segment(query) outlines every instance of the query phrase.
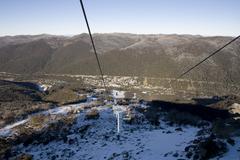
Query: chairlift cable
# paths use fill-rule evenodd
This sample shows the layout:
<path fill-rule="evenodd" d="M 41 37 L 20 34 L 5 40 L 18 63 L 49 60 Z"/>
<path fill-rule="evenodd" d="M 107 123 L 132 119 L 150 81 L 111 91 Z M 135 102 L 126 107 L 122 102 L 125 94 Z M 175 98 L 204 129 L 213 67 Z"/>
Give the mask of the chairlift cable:
<path fill-rule="evenodd" d="M 217 49 L 217 50 L 205 58 L 193 66 L 186 71 L 181 74 L 177 79 L 179 79 L 183 77 L 185 75 L 191 71 L 204 62 L 211 57 L 218 53 L 226 47 L 235 41 L 239 38 L 240 38 L 240 35 L 238 36 L 237 37 L 233 39 L 229 42 L 221 47 L 222 48 Z"/>
<path fill-rule="evenodd" d="M 235 41 L 240 38 L 240 35 L 236 37 L 224 45 L 220 48 L 218 49 L 208 56 L 193 66 L 186 71 L 184 72 L 174 80 L 177 80 L 172 83 L 176 82 L 176 84 L 178 80 L 187 74 L 198 66 L 200 65 L 208 59 L 213 56 L 220 52 L 222 50 L 229 45 Z M 166 88 L 162 91 L 164 92 L 168 89 Z"/>
<path fill-rule="evenodd" d="M 80 0 L 80 2 L 83 13 L 86 23 L 90 38 L 94 52 L 97 62 L 98 66 L 100 72 L 104 87 L 106 89 L 105 81 L 104 78 L 102 69 L 100 63 L 96 49 L 94 41 L 92 35 L 90 27 L 88 21 L 84 6 L 83 2 L 84 1 Z M 190 72 L 198 66 L 200 65 L 207 60 L 218 53 L 226 47 L 235 41 L 240 38 L 240 35 L 235 38 L 231 40 L 231 41 L 224 45 L 222 47 L 215 51 L 211 54 L 193 66 L 176 78 L 176 80 L 180 79 L 181 78 Z"/>
<path fill-rule="evenodd" d="M 97 62 L 98 66 L 101 76 L 102 81 L 105 89 L 106 91 L 106 86 L 103 73 L 99 58 L 97 53 L 95 45 L 91 31 L 89 23 L 87 17 L 85 10 L 84 5 L 82 0 L 80 0 L 80 2 L 82 10 L 84 17 L 87 27 L 89 34 L 89 35 L 92 45 L 94 52 Z"/>

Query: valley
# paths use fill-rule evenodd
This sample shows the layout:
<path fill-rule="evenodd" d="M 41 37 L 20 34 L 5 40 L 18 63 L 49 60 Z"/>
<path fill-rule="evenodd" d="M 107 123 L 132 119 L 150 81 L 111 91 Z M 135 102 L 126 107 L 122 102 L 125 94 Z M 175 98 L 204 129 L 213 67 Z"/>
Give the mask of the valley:
<path fill-rule="evenodd" d="M 240 80 L 239 46 L 237 42 L 226 48 L 218 55 L 212 58 L 181 79 L 176 78 L 184 71 L 231 39 L 233 37 L 208 37 L 193 35 L 145 35 L 114 33 L 110 34 L 93 34 L 103 69 L 106 88 L 104 88 L 87 34 L 72 36 L 39 35 L 31 36 L 12 36 L 0 37 L 0 159 L 20 160 L 25 159 L 48 159 L 57 160 L 80 159 L 84 160 L 89 159 L 125 160 L 144 159 L 154 160 L 159 159 L 179 160 L 186 159 L 198 160 L 209 159 L 216 160 L 238 159 L 240 155 Z M 120 120 L 116 120 L 118 111 Z"/>
<path fill-rule="evenodd" d="M 99 76 L 87 75 L 49 74 L 38 74 L 27 76 L 24 74 L 14 74 L 5 72 L 1 74 L 1 108 L 0 112 L 6 116 L 1 118 L 0 143 L 1 148 L 0 153 L 1 159 L 21 159 L 25 158 L 32 159 L 97 159 L 148 159 L 220 159 L 237 159 L 239 156 L 239 146 L 240 142 L 239 135 L 239 114 L 238 109 L 240 105 L 240 98 L 236 96 L 212 96 L 213 92 L 207 95 L 203 90 L 202 95 L 196 93 L 197 84 L 205 85 L 207 83 L 193 81 L 179 80 L 182 85 L 172 89 L 170 83 L 172 79 L 145 78 L 124 76 L 105 76 L 108 91 L 104 90 Z M 122 115 L 120 127 L 120 133 L 117 132 L 117 120 L 114 114 L 114 107 L 121 106 L 125 110 Z M 5 111 L 14 111 L 15 115 L 13 116 L 6 114 Z M 220 86 L 219 83 L 210 83 L 212 86 L 216 85 Z M 22 107 L 18 104 L 28 102 Z M 12 95 L 11 101 L 6 94 Z M 4 88 L 9 91 L 4 92 Z"/>

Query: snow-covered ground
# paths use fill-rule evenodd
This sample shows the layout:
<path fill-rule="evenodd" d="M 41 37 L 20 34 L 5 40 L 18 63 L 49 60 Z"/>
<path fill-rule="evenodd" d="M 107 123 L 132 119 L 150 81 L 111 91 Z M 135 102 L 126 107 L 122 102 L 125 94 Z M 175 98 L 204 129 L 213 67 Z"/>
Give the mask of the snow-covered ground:
<path fill-rule="evenodd" d="M 223 155 L 224 156 L 217 158 L 212 159 L 215 160 L 240 160 L 240 138 L 238 137 L 234 138 L 234 139 L 236 143 L 234 146 L 233 146 L 229 144 L 228 143 L 228 147 L 229 151 Z"/>
<path fill-rule="evenodd" d="M 19 121 L 10 125 L 5 126 L 5 127 L 0 129 L 0 137 L 7 137 L 11 135 L 12 134 L 12 130 L 13 128 L 23 124 L 27 122 L 29 119 L 25 119 L 20 121 Z"/>
<path fill-rule="evenodd" d="M 91 105 L 91 101 L 90 103 L 83 103 L 72 105 L 68 105 L 47 110 L 48 111 L 43 111 L 36 113 L 33 114 L 28 116 L 29 117 L 25 119 L 12 124 L 8 125 L 3 128 L 0 128 L 0 137 L 6 137 L 11 136 L 14 132 L 14 128 L 20 125 L 24 124 L 28 122 L 32 116 L 39 115 L 61 115 L 65 115 L 70 112 L 73 111 L 77 111 L 84 108 L 85 106 L 90 105 Z"/>
<path fill-rule="evenodd" d="M 189 127 L 184 127 L 182 131 L 175 131 L 176 127 L 167 125 L 161 121 L 161 127 L 156 127 L 147 123 L 147 121 L 139 125 L 135 125 L 123 124 L 119 137 L 116 131 L 116 118 L 113 114 L 112 109 L 108 107 L 101 107 L 97 109 L 100 111 L 100 116 L 98 120 L 86 120 L 84 117 L 85 112 L 80 113 L 76 124 L 71 128 L 76 131 L 67 136 L 74 141 L 70 144 L 63 141 L 55 141 L 51 142 L 47 145 L 30 145 L 26 147 L 22 145 L 18 146 L 17 150 L 26 153 L 34 155 L 34 159 L 50 159 L 53 157 L 57 159 L 75 159 L 79 160 L 94 159 L 98 160 L 101 159 L 140 159 L 145 160 L 168 159 L 184 158 L 184 149 L 190 141 L 194 139 L 199 128 Z M 75 132 L 86 125 L 90 126 L 86 133 L 84 134 L 77 132 Z"/>
<path fill-rule="evenodd" d="M 166 160 L 185 159 L 186 152 L 184 151 L 185 147 L 191 145 L 193 140 L 195 139 L 198 132 L 201 128 L 189 126 L 181 126 L 180 131 L 178 126 L 170 126 L 160 118 L 160 126 L 156 126 L 149 124 L 147 120 L 146 120 L 139 124 L 129 124 L 122 122 L 121 125 L 120 133 L 117 132 L 117 122 L 116 117 L 114 114 L 114 110 L 120 110 L 126 112 L 127 110 L 126 106 L 118 106 L 110 102 L 105 106 L 101 106 L 96 108 L 99 112 L 100 115 L 98 119 L 91 119 L 93 120 L 86 119 L 85 115 L 89 109 L 87 106 L 91 106 L 94 101 L 89 102 L 59 107 L 38 113 L 36 114 L 51 115 L 61 115 L 66 116 L 73 111 L 77 116 L 77 122 L 69 129 L 70 133 L 67 137 L 67 140 L 58 140 L 52 141 L 48 144 L 33 144 L 26 146 L 22 144 L 15 146 L 14 150 L 20 153 L 25 153 L 33 155 L 34 160 L 50 159 L 61 160 L 89 160 L 87 159 L 96 160 L 109 159 L 120 160 L 124 159 L 149 160 L 157 160 L 162 159 Z M 239 148 L 240 150 L 240 138 L 235 138 L 236 143 L 234 146 L 228 145 L 229 151 L 221 157 L 216 158 L 218 159 L 227 160 L 236 160 L 240 159 Z M 6 137 L 12 135 L 15 127 L 24 124 L 30 120 L 31 116 L 29 118 L 0 129 L 0 137 Z M 115 98 L 124 96 L 124 92 L 117 91 L 113 91 L 111 95 Z M 148 107 L 146 104 L 138 105 L 145 109 Z"/>

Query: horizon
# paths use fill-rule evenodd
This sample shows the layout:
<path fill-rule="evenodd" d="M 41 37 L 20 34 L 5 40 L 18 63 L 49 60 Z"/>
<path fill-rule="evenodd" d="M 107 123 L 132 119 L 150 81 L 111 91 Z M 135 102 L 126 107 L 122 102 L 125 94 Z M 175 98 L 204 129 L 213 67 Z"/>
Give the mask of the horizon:
<path fill-rule="evenodd" d="M 97 32 L 96 33 L 92 33 L 92 35 L 101 34 L 121 34 L 138 35 L 165 35 L 169 36 L 173 35 L 184 36 L 194 36 L 198 37 L 196 36 L 203 37 L 231 37 L 233 38 L 237 36 L 225 35 L 209 35 L 193 34 L 186 34 L 170 33 L 165 33 L 167 34 L 163 33 L 137 33 L 121 32 L 111 32 L 107 33 L 101 32 L 103 33 Z M 48 33 L 32 34 L 25 34 L 9 35 L 0 35 L 0 37 L 9 37 L 26 36 L 39 36 L 43 35 L 50 36 L 59 36 L 68 37 L 72 37 L 84 34 L 90 34 L 86 32 L 81 32 L 83 33 L 71 34 L 54 34 Z"/>
<path fill-rule="evenodd" d="M 191 35 L 214 36 L 229 36 L 233 37 L 239 35 L 240 21 L 239 23 L 240 15 L 240 1 L 236 0 L 210 0 L 194 1 L 188 0 L 184 0 L 180 2 L 177 0 L 162 1 L 152 0 L 147 2 L 143 0 L 138 0 L 129 1 L 125 0 L 114 2 L 107 0 L 103 0 L 100 2 L 96 0 L 88 1 L 85 0 L 84 3 L 91 28 L 93 33 L 120 33 L 143 34 L 166 34 Z M 54 0 L 50 1 L 46 0 L 39 1 L 23 0 L 20 2 L 16 0 L 10 1 L 0 1 L 0 23 L 2 24 L 0 32 L 0 36 L 33 35 L 45 34 L 58 35 L 76 35 L 87 32 L 80 5 L 78 0 L 71 0 L 67 1 L 63 0 Z"/>

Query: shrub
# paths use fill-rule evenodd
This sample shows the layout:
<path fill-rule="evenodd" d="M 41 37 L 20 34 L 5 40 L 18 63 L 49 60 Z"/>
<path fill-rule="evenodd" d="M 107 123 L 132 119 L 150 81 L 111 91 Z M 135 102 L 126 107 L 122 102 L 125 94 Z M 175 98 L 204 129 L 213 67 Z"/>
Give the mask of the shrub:
<path fill-rule="evenodd" d="M 153 125 L 159 126 L 160 125 L 159 118 L 160 115 L 159 112 L 154 109 L 149 108 L 146 110 L 147 111 L 143 113 L 148 121 Z"/>
<path fill-rule="evenodd" d="M 233 124 L 229 123 L 229 125 L 226 120 L 219 119 L 215 121 L 212 124 L 212 131 L 218 138 L 227 139 L 232 136 L 238 131 L 239 131 L 239 128 Z"/>
<path fill-rule="evenodd" d="M 86 117 L 84 118 L 89 119 L 98 119 L 99 117 L 99 113 L 97 109 L 92 109 L 86 113 Z"/>
<path fill-rule="evenodd" d="M 227 148 L 225 143 L 221 141 L 216 141 L 210 138 L 206 139 L 205 141 L 201 142 L 200 141 L 199 147 L 200 155 L 201 159 L 208 159 L 213 158 L 217 156 L 221 155 L 227 152 Z"/>
<path fill-rule="evenodd" d="M 30 123 L 33 127 L 42 127 L 40 126 L 44 125 L 44 122 L 46 122 L 46 119 L 47 117 L 43 115 L 36 115 L 32 117 L 31 116 Z"/>
<path fill-rule="evenodd" d="M 185 112 L 181 112 L 174 110 L 170 111 L 166 116 L 166 120 L 171 121 L 169 122 L 175 123 L 181 125 L 188 125 L 197 126 L 201 120 L 200 118 L 189 113 Z"/>

